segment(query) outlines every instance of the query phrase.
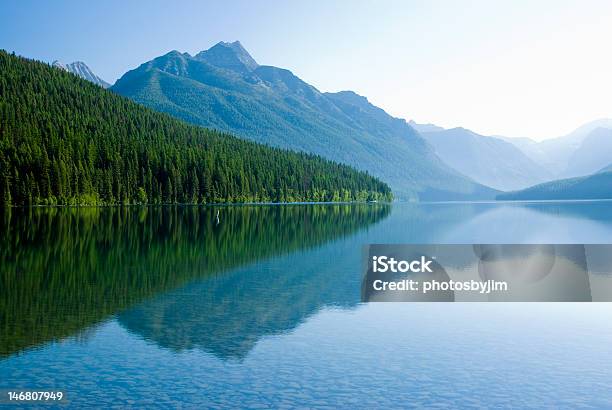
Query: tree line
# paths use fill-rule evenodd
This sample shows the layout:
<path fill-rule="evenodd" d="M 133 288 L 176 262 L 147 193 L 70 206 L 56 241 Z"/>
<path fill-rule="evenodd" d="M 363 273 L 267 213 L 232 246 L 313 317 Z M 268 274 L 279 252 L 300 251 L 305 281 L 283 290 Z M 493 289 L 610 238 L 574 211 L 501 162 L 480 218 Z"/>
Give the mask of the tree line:
<path fill-rule="evenodd" d="M 239 139 L 228 134 L 191 125 L 144 107 L 62 70 L 0 50 L 0 206 L 201 203 L 392 200 L 391 190 L 385 183 L 368 174 L 314 155 L 275 148 Z"/>

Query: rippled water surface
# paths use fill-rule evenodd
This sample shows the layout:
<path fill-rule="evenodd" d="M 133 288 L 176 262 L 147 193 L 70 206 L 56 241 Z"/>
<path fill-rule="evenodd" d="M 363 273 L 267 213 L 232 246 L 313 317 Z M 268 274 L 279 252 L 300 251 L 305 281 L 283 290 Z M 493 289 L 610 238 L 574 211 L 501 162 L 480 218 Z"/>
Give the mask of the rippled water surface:
<path fill-rule="evenodd" d="M 145 406 L 228 407 L 332 407 L 355 408 L 431 406 L 444 407 L 612 407 L 612 304 L 583 303 L 569 304 L 360 303 L 362 245 L 372 243 L 612 243 L 612 202 L 583 202 L 575 203 L 503 204 L 290 205 L 282 206 L 50 209 L 11 212 L 0 219 L 0 390 L 64 390 L 71 407 Z"/>

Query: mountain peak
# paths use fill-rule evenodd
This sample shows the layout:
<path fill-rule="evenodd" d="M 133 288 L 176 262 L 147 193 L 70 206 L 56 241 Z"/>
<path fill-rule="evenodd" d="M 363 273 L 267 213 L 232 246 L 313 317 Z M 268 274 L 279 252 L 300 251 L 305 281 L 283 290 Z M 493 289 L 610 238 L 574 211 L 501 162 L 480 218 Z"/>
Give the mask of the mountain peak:
<path fill-rule="evenodd" d="M 103 80 L 94 73 L 85 63 L 81 61 L 77 61 L 67 64 L 65 64 L 55 59 L 52 64 L 53 67 L 56 67 L 69 72 L 93 83 L 106 88 L 110 87 L 110 84 Z"/>
<path fill-rule="evenodd" d="M 172 50 L 164 55 L 164 56 L 171 57 L 180 57 L 191 56 L 187 53 L 182 53 L 177 50 Z"/>
<path fill-rule="evenodd" d="M 195 58 L 201 60 L 218 67 L 240 72 L 244 73 L 255 70 L 259 66 L 250 54 L 246 50 L 239 41 L 231 42 L 222 42 L 224 41 L 218 43 L 209 49 L 201 52 L 196 55 Z"/>
<path fill-rule="evenodd" d="M 64 64 L 58 60 L 54 60 L 52 63 L 52 66 L 55 67 L 60 68 L 66 70 L 66 68 L 65 64 Z"/>

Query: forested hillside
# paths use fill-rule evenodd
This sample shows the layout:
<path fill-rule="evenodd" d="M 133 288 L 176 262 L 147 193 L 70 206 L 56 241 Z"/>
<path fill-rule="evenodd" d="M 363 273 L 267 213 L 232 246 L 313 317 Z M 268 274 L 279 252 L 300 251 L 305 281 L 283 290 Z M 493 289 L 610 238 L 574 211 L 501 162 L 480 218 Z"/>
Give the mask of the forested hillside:
<path fill-rule="evenodd" d="M 498 200 L 587 200 L 612 199 L 612 172 L 604 171 L 588 176 L 557 180 L 541 184 L 519 191 L 504 193 L 497 196 Z"/>
<path fill-rule="evenodd" d="M 382 200 L 392 199 L 388 185 L 365 173 L 312 155 L 273 148 L 239 139 L 223 133 L 189 125 L 166 115 L 151 110 L 57 68 L 0 51 L 0 205 L 59 204 L 206 203 L 216 202 Z"/>

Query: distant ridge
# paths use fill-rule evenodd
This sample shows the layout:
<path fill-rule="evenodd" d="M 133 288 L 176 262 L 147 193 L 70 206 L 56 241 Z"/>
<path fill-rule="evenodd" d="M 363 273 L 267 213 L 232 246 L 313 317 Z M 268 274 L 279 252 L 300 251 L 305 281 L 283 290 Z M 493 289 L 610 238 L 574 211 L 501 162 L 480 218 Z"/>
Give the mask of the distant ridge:
<path fill-rule="evenodd" d="M 563 174 L 565 176 L 582 176 L 594 173 L 612 162 L 612 129 L 602 127 L 598 127 L 591 131 L 583 138 L 578 148 L 570 155 L 566 169 Z"/>
<path fill-rule="evenodd" d="M 433 124 L 418 124 L 412 121 L 410 123 L 435 149 L 439 157 L 449 165 L 476 181 L 488 186 L 506 191 L 522 190 L 543 182 L 587 176 L 600 172 L 604 169 L 612 170 L 612 118 L 602 118 L 584 124 L 565 136 L 544 140 L 539 142 L 528 138 L 514 138 L 499 136 L 483 136 L 463 128 L 443 129 Z"/>
<path fill-rule="evenodd" d="M 101 86 L 104 88 L 109 88 L 111 85 L 96 75 L 84 62 L 78 61 L 72 63 L 66 64 L 56 60 L 52 64 L 52 66 L 60 68 L 78 76 L 93 83 Z"/>
<path fill-rule="evenodd" d="M 553 179 L 552 174 L 528 157 L 514 145 L 499 138 L 480 135 L 463 127 L 433 132 L 421 132 L 422 136 L 433 146 L 437 155 L 446 163 L 463 174 L 482 184 L 505 191 L 520 189 L 542 182 Z"/>
<path fill-rule="evenodd" d="M 539 142 L 528 138 L 503 138 L 508 142 L 512 143 L 520 149 L 535 162 L 543 166 L 557 178 L 583 176 L 594 172 L 606 163 L 612 163 L 612 150 L 605 139 L 595 137 L 589 140 L 591 134 L 602 134 L 601 129 L 612 130 L 612 118 L 601 118 L 584 124 L 568 134 L 560 137 L 548 139 Z"/>
<path fill-rule="evenodd" d="M 598 173 L 607 172 L 612 172 L 612 162 L 611 164 L 605 167 L 598 171 Z"/>

